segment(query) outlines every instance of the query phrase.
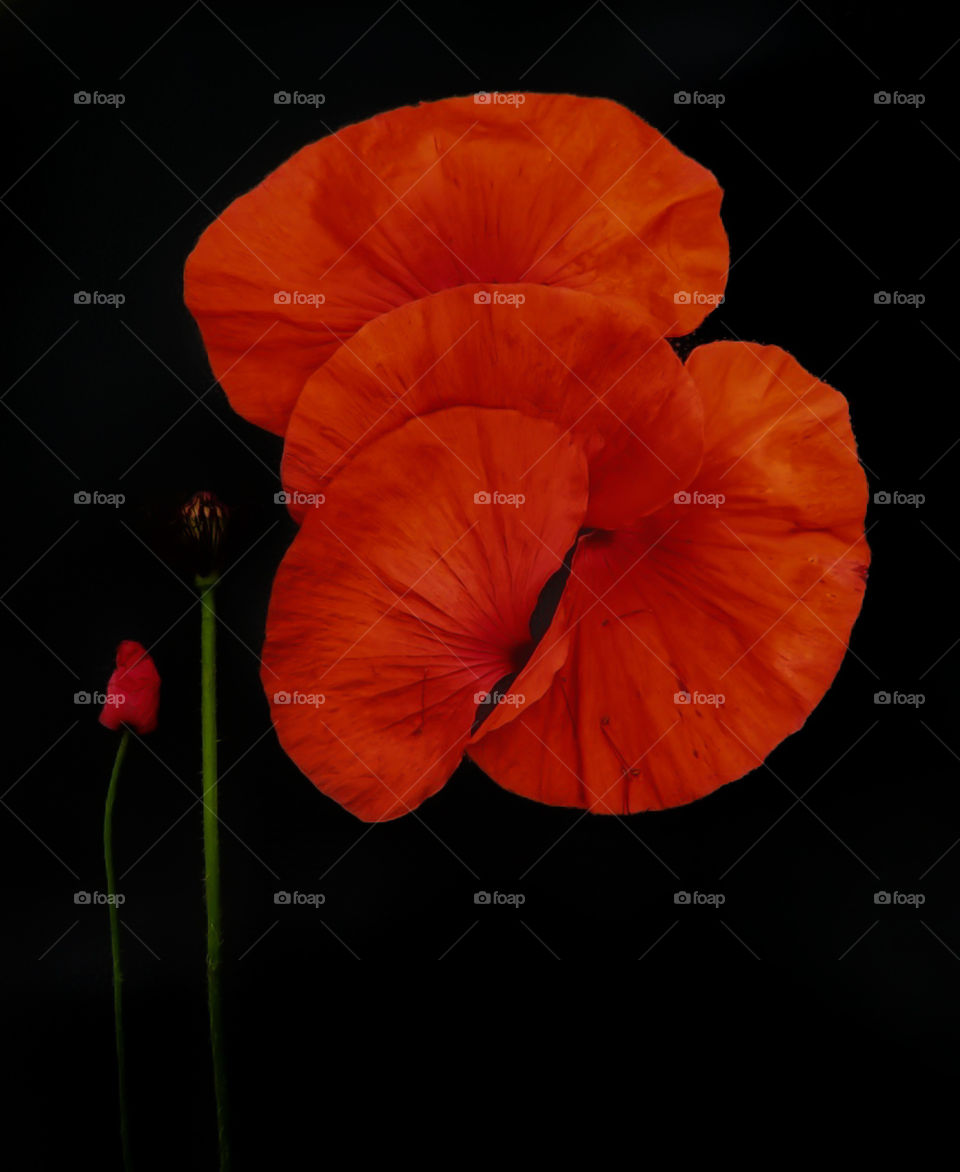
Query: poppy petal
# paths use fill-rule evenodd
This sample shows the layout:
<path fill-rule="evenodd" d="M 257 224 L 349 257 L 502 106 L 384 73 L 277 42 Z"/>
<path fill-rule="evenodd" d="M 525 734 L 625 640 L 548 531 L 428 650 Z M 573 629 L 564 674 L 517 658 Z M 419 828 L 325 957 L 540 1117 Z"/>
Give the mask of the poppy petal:
<path fill-rule="evenodd" d="M 683 334 L 696 327 L 723 292 L 729 252 L 719 214 L 722 192 L 713 176 L 630 111 L 608 100 L 525 93 L 513 104 L 457 98 L 394 110 L 339 131 L 304 148 L 229 207 L 204 233 L 185 267 L 185 299 L 203 333 L 212 369 L 238 413 L 281 435 L 306 378 L 366 321 L 410 300 L 465 282 L 527 282 L 570 287 L 634 303 L 663 334 Z"/>
<path fill-rule="evenodd" d="M 544 645 L 560 635 L 569 641 L 569 656 L 547 693 L 509 725 L 479 735 L 469 754 L 504 787 L 548 803 L 620 814 L 687 803 L 754 769 L 781 740 L 801 727 L 838 672 L 862 600 L 869 554 L 863 530 L 867 494 L 844 398 L 776 347 L 718 342 L 695 350 L 687 364 L 705 400 L 705 450 L 703 466 L 686 494 L 630 532 L 594 534 L 581 538 L 566 589 Z"/>
<path fill-rule="evenodd" d="M 589 458 L 591 489 L 587 526 L 613 529 L 628 525 L 671 499 L 694 476 L 702 457 L 702 406 L 698 390 L 668 342 L 656 336 L 634 312 L 581 292 L 523 284 L 498 286 L 494 301 L 478 285 L 453 289 L 407 304 L 370 322 L 307 381 L 288 426 L 281 474 L 294 517 L 302 520 L 310 494 L 322 492 L 327 480 L 369 442 L 412 417 L 457 405 L 515 409 L 550 420 L 582 442 Z"/>
<path fill-rule="evenodd" d="M 532 648 L 529 621 L 545 582 L 559 569 L 583 520 L 588 492 L 586 461 L 578 445 L 550 422 L 531 419 L 516 412 L 457 408 L 412 420 L 369 445 L 329 484 L 324 503 L 311 510 L 279 569 L 270 602 L 262 675 L 278 736 L 285 750 L 316 786 L 366 821 L 387 820 L 409 811 L 442 786 L 458 764 L 477 715 L 478 696 L 521 669 Z M 522 676 L 531 703 L 545 690 L 561 660 L 556 652 Z"/>

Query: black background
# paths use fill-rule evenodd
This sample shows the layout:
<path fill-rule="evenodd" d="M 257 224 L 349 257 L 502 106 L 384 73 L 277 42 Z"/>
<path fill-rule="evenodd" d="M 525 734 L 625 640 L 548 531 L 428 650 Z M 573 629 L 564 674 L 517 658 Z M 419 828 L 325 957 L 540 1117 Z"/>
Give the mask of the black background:
<path fill-rule="evenodd" d="M 134 1128 L 154 1159 L 209 1166 L 211 1106 L 204 1031 L 196 614 L 187 582 L 160 559 L 155 520 L 182 492 L 214 487 L 235 509 L 231 571 L 220 592 L 221 746 L 229 1049 L 242 1161 L 310 1129 L 310 1114 L 279 1130 L 286 1075 L 330 1080 L 330 1022 L 392 1023 L 412 1011 L 405 962 L 437 959 L 482 971 L 488 994 L 537 1005 L 546 982 L 526 967 L 555 957 L 595 962 L 566 997 L 565 1029 L 581 1016 L 608 1031 L 646 1014 L 676 973 L 694 980 L 707 1006 L 716 971 L 775 960 L 787 975 L 776 1017 L 836 1022 L 863 1047 L 933 1051 L 952 1033 L 960 957 L 957 687 L 959 542 L 953 521 L 958 359 L 955 323 L 960 147 L 953 90 L 960 30 L 932 5 L 887 20 L 874 4 L 515 3 L 309 6 L 193 4 L 5 4 L 0 12 L 6 129 L 2 168 L 3 296 L 4 643 L 9 696 L 0 830 L 7 1022 L 40 1168 L 65 1137 L 108 1167 L 116 1157 L 107 914 L 74 904 L 75 890 L 102 890 L 101 817 L 115 740 L 73 694 L 104 689 L 118 640 L 135 637 L 151 649 L 164 681 L 160 729 L 131 751 L 119 798 L 117 855 L 121 870 Z M 871 490 L 925 494 L 922 507 L 870 504 L 873 564 L 863 612 L 838 680 L 804 728 L 753 774 L 689 808 L 617 820 L 538 806 L 503 791 L 468 765 L 414 816 L 369 829 L 314 790 L 276 745 L 256 672 L 270 581 L 294 528 L 274 501 L 281 442 L 236 417 L 210 375 L 198 333 L 182 303 L 182 261 L 211 218 L 308 140 L 391 107 L 480 89 L 564 91 L 615 98 L 639 113 L 719 177 L 733 261 L 726 300 L 695 336 L 779 343 L 847 395 Z M 379 965 L 358 1009 L 346 1008 L 338 963 L 358 957 Z M 522 910 L 474 906 L 476 889 L 524 892 Z M 725 893 L 722 910 L 675 907 L 676 889 Z M 356 1087 L 368 1103 L 398 1090 L 377 1066 Z M 324 908 L 275 906 L 275 890 L 325 893 Z M 921 909 L 875 906 L 876 890 L 924 893 Z M 324 93 L 320 109 L 274 105 L 276 90 Z M 125 294 L 122 308 L 74 305 L 78 289 Z M 124 493 L 121 508 L 75 506 L 79 490 Z M 924 694 L 921 708 L 876 706 L 877 690 Z M 125 94 L 119 108 L 74 105 L 76 90 Z M 678 90 L 724 94 L 722 107 L 675 104 Z M 922 306 L 874 304 L 879 290 L 924 294 Z M 879 91 L 924 94 L 923 106 L 874 104 Z M 640 969 L 612 982 L 606 964 L 641 959 Z M 453 1023 L 476 1015 L 466 993 Z M 42 1126 L 55 1099 L 63 1127 Z"/>

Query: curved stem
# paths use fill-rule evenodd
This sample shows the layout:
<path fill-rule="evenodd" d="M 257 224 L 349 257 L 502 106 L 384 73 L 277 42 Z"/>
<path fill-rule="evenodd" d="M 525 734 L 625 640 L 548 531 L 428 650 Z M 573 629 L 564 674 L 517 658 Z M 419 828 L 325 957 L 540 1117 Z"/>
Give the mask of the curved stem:
<path fill-rule="evenodd" d="M 129 742 L 130 732 L 124 727 L 119 743 L 109 784 L 104 813 L 104 850 L 112 956 L 114 1013 L 118 1082 L 118 1090 L 123 1167 L 129 1172 L 132 1167 L 130 1150 L 126 1086 L 125 1047 L 122 1014 L 122 972 L 120 952 L 120 931 L 113 852 L 113 812 L 118 780 Z"/>
<path fill-rule="evenodd" d="M 220 1169 L 225 1172 L 231 1167 L 227 1119 L 227 1095 L 224 1056 L 221 976 L 222 922 L 218 822 L 217 809 L 218 791 L 216 684 L 216 630 L 215 591 L 219 575 L 215 573 L 195 580 L 201 592 L 201 697 L 203 826 L 207 928 L 207 978 L 209 1019 L 216 1105 Z"/>

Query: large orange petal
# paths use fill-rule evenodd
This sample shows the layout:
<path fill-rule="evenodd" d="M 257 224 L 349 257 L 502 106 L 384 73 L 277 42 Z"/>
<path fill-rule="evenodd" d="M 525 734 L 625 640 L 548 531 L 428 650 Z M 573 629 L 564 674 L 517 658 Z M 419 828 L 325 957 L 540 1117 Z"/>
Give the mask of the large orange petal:
<path fill-rule="evenodd" d="M 869 554 L 863 531 L 867 495 L 843 396 L 813 377 L 779 348 L 719 342 L 697 349 L 688 364 L 705 403 L 705 456 L 687 502 L 672 504 L 632 531 L 582 537 L 568 583 L 544 647 L 561 636 L 570 642 L 569 657 L 544 697 L 507 726 L 481 734 L 470 755 L 503 786 L 540 801 L 616 813 L 668 807 L 695 799 L 755 768 L 778 743 L 802 725 L 838 671 L 862 598 Z"/>
<path fill-rule="evenodd" d="M 326 480 L 375 438 L 417 415 L 460 404 L 516 409 L 554 422 L 580 440 L 589 457 L 591 489 L 587 526 L 613 528 L 628 525 L 662 505 L 695 474 L 702 456 L 702 409 L 700 395 L 669 343 L 653 334 L 635 312 L 580 292 L 522 284 L 498 286 L 489 303 L 478 285 L 452 289 L 405 305 L 370 322 L 306 383 L 290 421 L 284 450 L 283 479 L 295 518 L 303 519 L 302 496 L 323 491 Z"/>
<path fill-rule="evenodd" d="M 328 486 L 325 501 L 310 512 L 279 569 L 270 603 L 262 674 L 278 735 L 285 750 L 318 787 L 366 821 L 387 820 L 405 812 L 439 789 L 457 766 L 478 713 L 476 696 L 521 669 L 531 649 L 529 621 L 545 582 L 560 568 L 581 524 L 587 503 L 587 465 L 578 444 L 553 425 L 512 412 L 456 408 L 412 421 L 372 443 Z M 517 679 L 520 699 L 533 703 L 547 687 L 566 650 L 556 649 Z M 495 715 L 516 713 L 519 700 L 512 694 Z M 496 500 L 494 492 L 523 499 Z"/>
<path fill-rule="evenodd" d="M 634 303 L 666 334 L 683 334 L 698 325 L 724 288 L 729 251 L 719 215 L 722 193 L 714 177 L 631 112 L 608 100 L 526 93 L 521 104 L 477 103 L 469 96 L 402 108 L 349 127 L 304 148 L 224 212 L 205 232 L 185 267 L 185 296 L 204 336 L 212 368 L 238 412 L 281 435 L 304 380 L 367 320 L 410 300 L 462 283 L 527 281 L 575 288 Z"/>

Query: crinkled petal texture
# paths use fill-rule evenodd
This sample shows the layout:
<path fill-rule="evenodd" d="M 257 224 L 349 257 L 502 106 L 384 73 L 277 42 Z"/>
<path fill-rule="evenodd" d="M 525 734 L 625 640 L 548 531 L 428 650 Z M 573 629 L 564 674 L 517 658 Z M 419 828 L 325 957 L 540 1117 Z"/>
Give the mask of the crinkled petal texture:
<path fill-rule="evenodd" d="M 616 102 L 564 95 L 524 94 L 522 103 L 478 103 L 467 97 L 402 108 L 349 127 L 304 148 L 224 212 L 203 234 L 185 269 L 185 298 L 201 328 L 212 368 L 237 411 L 253 422 L 281 434 L 305 380 L 366 322 L 400 304 L 464 283 L 525 281 L 577 289 L 636 304 L 661 333 L 680 335 L 698 326 L 724 288 L 729 252 L 719 214 L 722 192 L 712 174 L 677 150 L 649 125 Z"/>
<path fill-rule="evenodd" d="M 279 569 L 269 609 L 262 677 L 281 745 L 316 786 L 366 821 L 386 820 L 407 812 L 441 787 L 459 763 L 477 715 L 478 696 L 519 671 L 514 687 L 528 704 L 543 694 L 567 652 L 562 641 L 530 669 L 522 670 L 532 648 L 529 621 L 545 582 L 560 568 L 586 513 L 588 486 L 587 462 L 578 444 L 554 424 L 509 411 L 456 408 L 413 420 L 371 443 L 328 485 L 325 502 L 310 512 Z M 508 701 L 494 712 L 500 728 L 520 707 Z"/>
<path fill-rule="evenodd" d="M 656 336 L 635 312 L 579 292 L 524 284 L 500 286 L 489 301 L 478 285 L 456 288 L 407 304 L 370 322 L 306 383 L 288 426 L 281 473 L 294 516 L 302 521 L 309 497 L 324 490 L 327 481 L 373 439 L 417 416 L 458 405 L 516 409 L 554 423 L 581 443 L 590 461 L 590 501 L 587 526 L 620 529 L 667 502 L 691 480 L 702 460 L 702 403 L 697 388 L 668 342 Z M 554 441 L 545 431 L 543 459 Z"/>
<path fill-rule="evenodd" d="M 685 499 L 647 518 L 635 531 L 595 534 L 581 538 L 555 619 L 541 646 L 545 653 L 559 640 L 569 643 L 569 655 L 547 693 L 509 724 L 481 734 L 469 754 L 505 788 L 544 802 L 620 814 L 689 802 L 754 769 L 780 741 L 800 727 L 829 686 L 841 663 L 862 600 L 869 557 L 863 526 L 867 497 L 844 398 L 776 347 L 718 342 L 695 350 L 687 363 L 706 405 L 704 463 Z"/>

